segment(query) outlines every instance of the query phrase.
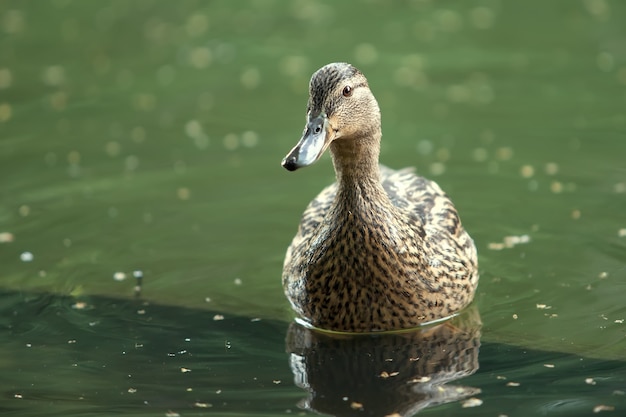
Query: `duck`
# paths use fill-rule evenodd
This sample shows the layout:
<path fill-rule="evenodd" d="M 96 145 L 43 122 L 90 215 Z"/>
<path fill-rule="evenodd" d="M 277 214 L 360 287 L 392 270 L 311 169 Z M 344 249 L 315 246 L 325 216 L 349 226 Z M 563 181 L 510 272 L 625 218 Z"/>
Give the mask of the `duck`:
<path fill-rule="evenodd" d="M 436 183 L 414 173 L 412 168 L 395 170 L 379 164 L 380 144 L 382 135 L 380 108 L 363 73 L 351 64 L 338 62 L 325 65 L 314 73 L 310 79 L 305 128 L 301 138 L 280 164 L 290 172 L 311 165 L 329 149 L 337 181 L 322 190 L 308 205 L 303 214 L 296 234 L 286 252 L 283 266 L 282 281 L 284 292 L 300 323 L 312 328 L 330 331 L 354 333 L 382 332 L 416 328 L 448 319 L 455 316 L 472 302 L 479 280 L 476 245 L 462 226 L 460 218 L 451 200 Z"/>

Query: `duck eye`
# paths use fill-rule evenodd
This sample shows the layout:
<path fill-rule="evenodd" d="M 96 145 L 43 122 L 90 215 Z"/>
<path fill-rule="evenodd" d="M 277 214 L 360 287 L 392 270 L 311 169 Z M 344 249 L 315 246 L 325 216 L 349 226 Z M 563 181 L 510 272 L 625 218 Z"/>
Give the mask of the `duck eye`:
<path fill-rule="evenodd" d="M 352 87 L 348 85 L 349 86 L 345 86 L 342 92 L 343 96 L 345 97 L 349 97 L 351 96 L 353 91 Z"/>

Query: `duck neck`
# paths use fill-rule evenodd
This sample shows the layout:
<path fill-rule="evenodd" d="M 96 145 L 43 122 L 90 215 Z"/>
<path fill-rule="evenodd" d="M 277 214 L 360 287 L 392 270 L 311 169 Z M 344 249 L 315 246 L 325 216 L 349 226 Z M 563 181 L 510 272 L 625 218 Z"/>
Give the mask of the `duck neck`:
<path fill-rule="evenodd" d="M 380 149 L 380 130 L 374 134 L 355 138 L 337 140 L 331 143 L 330 149 L 338 183 L 337 201 L 342 202 L 348 205 L 347 210 L 357 209 L 359 204 L 374 201 L 384 203 L 389 199 L 381 184 L 378 161 Z"/>

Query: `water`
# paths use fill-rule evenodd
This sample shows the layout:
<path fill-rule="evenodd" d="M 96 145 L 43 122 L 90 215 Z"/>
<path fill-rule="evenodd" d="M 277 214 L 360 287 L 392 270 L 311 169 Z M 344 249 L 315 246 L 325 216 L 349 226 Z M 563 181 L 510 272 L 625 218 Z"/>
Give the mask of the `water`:
<path fill-rule="evenodd" d="M 310 358 L 311 364 L 333 362 L 345 372 L 347 394 L 335 391 L 327 403 L 312 401 L 311 383 L 334 375 L 322 366 L 306 367 L 308 350 L 289 344 L 292 317 L 280 286 L 282 258 L 306 203 L 334 178 L 328 158 L 292 175 L 278 165 L 303 128 L 308 78 L 320 65 L 337 60 L 351 61 L 366 73 L 383 112 L 382 162 L 391 167 L 415 166 L 450 194 L 478 247 L 481 278 L 475 305 L 480 315 L 478 368 L 465 368 L 447 384 L 480 390 L 438 405 L 426 383 L 401 400 L 434 415 L 592 415 L 595 407 L 606 405 L 605 415 L 620 415 L 626 406 L 626 308 L 622 300 L 626 285 L 626 55 L 625 6 L 617 1 L 497 2 L 364 2 L 357 12 L 349 3 L 252 1 L 247 4 L 149 1 L 72 2 L 59 0 L 34 4 L 12 1 L 0 4 L 0 226 L 1 408 L 6 415 L 210 414 L 281 415 L 309 406 L 334 414 L 379 412 L 363 398 L 381 398 L 386 383 L 420 373 L 414 368 L 397 372 L 369 362 L 350 362 L 346 352 L 365 357 L 389 345 L 397 356 L 419 343 L 393 339 L 339 343 L 313 339 L 325 357 Z M 135 269 L 144 273 L 141 297 L 134 297 Z M 390 377 L 362 377 L 368 369 L 401 373 Z M 462 408 L 468 397 L 482 400 L 481 406 Z M 302 371 L 322 373 L 304 384 Z"/>

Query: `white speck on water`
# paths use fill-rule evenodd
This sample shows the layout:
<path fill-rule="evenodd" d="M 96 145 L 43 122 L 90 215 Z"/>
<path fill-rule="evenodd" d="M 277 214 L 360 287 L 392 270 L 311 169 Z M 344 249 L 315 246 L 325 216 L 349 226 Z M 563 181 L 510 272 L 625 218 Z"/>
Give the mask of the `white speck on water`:
<path fill-rule="evenodd" d="M 462 407 L 465 408 L 475 407 L 480 406 L 484 403 L 483 402 L 481 399 L 475 398 L 469 398 L 462 403 Z"/>
<path fill-rule="evenodd" d="M 598 405 L 597 405 L 593 408 L 593 412 L 596 413 L 598 413 L 604 411 L 614 411 L 615 407 L 613 406 L 606 405 L 602 404 Z"/>
<path fill-rule="evenodd" d="M 20 258 L 22 262 L 29 262 L 33 261 L 34 257 L 34 255 L 30 252 L 27 251 L 20 254 Z"/>
<path fill-rule="evenodd" d="M 242 280 L 240 278 L 237 278 L 234 280 L 234 284 L 238 286 L 242 285 Z"/>
<path fill-rule="evenodd" d="M 113 275 L 113 279 L 116 281 L 122 281 L 126 279 L 127 277 L 126 273 L 122 272 L 115 272 Z"/>

